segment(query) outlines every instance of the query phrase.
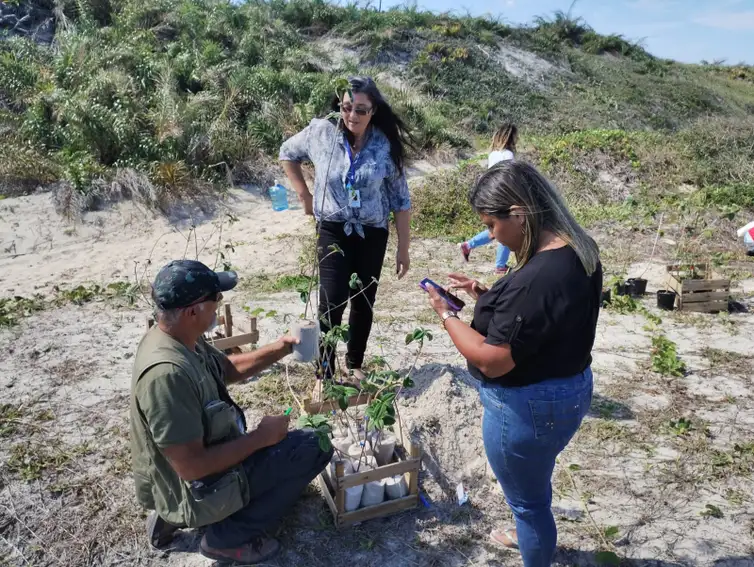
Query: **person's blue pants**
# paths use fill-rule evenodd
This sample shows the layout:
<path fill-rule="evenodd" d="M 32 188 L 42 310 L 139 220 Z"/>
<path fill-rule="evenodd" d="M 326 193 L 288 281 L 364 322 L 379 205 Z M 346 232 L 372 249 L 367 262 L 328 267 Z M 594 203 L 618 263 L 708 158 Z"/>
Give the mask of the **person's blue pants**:
<path fill-rule="evenodd" d="M 518 544 L 525 567 L 550 567 L 556 549 L 557 531 L 551 508 L 552 500 L 551 479 L 557 455 L 564 449 L 578 429 L 590 406 L 592 398 L 593 380 L 591 369 L 587 368 L 584 372 L 572 377 L 553 379 L 525 387 L 505 387 L 489 383 L 480 384 L 480 396 L 484 409 L 483 426 L 483 440 L 488 460 L 515 518 Z"/>
<path fill-rule="evenodd" d="M 484 230 L 479 233 L 467 241 L 468 247 L 472 249 L 488 244 L 494 240 L 489 231 L 488 230 Z M 510 249 L 502 244 L 498 243 L 496 254 L 496 263 L 495 261 L 496 268 L 501 269 L 506 267 L 510 254 Z"/>

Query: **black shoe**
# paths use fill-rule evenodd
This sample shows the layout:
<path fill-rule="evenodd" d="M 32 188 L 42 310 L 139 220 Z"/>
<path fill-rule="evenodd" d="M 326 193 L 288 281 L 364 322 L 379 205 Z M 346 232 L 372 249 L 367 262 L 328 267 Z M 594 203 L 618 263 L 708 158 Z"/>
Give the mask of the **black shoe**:
<path fill-rule="evenodd" d="M 164 547 L 173 541 L 175 532 L 185 526 L 178 526 L 168 523 L 159 516 L 156 511 L 152 511 L 148 516 L 146 524 L 147 535 L 152 546 L 159 549 Z"/>

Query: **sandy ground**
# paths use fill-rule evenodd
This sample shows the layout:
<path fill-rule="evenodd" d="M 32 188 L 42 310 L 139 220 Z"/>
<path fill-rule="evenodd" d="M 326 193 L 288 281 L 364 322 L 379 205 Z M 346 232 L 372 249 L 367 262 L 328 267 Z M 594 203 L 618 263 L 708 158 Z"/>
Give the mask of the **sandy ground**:
<path fill-rule="evenodd" d="M 598 550 L 611 549 L 624 558 L 622 565 L 668 567 L 680 565 L 740 567 L 754 565 L 754 411 L 752 379 L 754 320 L 751 315 L 659 314 L 648 295 L 644 305 L 663 320 L 653 329 L 645 315 L 602 312 L 594 351 L 595 397 L 591 412 L 575 440 L 560 457 L 553 483 L 560 538 L 556 565 L 596 566 Z M 102 300 L 81 306 L 67 305 L 37 313 L 0 334 L 0 406 L 16 412 L 0 432 L 0 565 L 141 565 L 208 566 L 213 563 L 195 553 L 199 535 L 185 531 L 170 550 L 158 552 L 148 547 L 143 536 L 143 514 L 133 500 L 127 437 L 127 407 L 133 355 L 145 328 L 146 304 L 124 309 Z M 490 528 L 510 521 L 510 514 L 485 462 L 480 429 L 481 409 L 474 384 L 415 284 L 424 275 L 441 280 L 449 270 L 463 269 L 490 280 L 494 247 L 476 253 L 470 266 L 463 266 L 452 243 L 414 239 L 411 276 L 399 282 L 393 274 L 392 251 L 387 255 L 369 354 L 385 356 L 393 368 L 407 369 L 413 361 L 416 347 L 404 345 L 403 336 L 418 325 L 433 330 L 436 338 L 426 345 L 414 376 L 416 385 L 400 403 L 405 425 L 421 440 L 426 451 L 419 485 L 430 506 L 337 533 L 321 495 L 313 486 L 280 529 L 284 551 L 267 565 L 291 566 L 359 564 L 364 566 L 521 565 L 518 555 L 497 551 L 486 543 Z M 298 208 L 277 214 L 252 191 L 235 190 L 218 203 L 215 215 L 166 219 L 126 203 L 87 216 L 73 227 L 54 214 L 48 194 L 9 199 L 0 203 L 0 275 L 1 295 L 51 294 L 54 287 L 139 279 L 147 281 L 165 261 L 188 254 L 214 265 L 220 249 L 243 278 L 298 273 L 299 258 L 314 227 Z M 263 343 L 280 336 L 304 307 L 294 291 L 274 293 L 246 285 L 227 295 L 237 314 L 244 305 L 277 312 L 258 321 Z M 231 392 L 246 409 L 251 425 L 267 412 L 279 412 L 294 401 L 285 384 L 284 363 Z M 651 337 L 659 330 L 675 342 L 689 373 L 678 379 L 651 372 Z M 662 287 L 663 264 L 658 260 L 647 266 L 631 266 L 631 275 L 646 272 L 650 291 Z M 300 396 L 312 386 L 305 368 L 289 364 L 293 387 Z M 463 481 L 471 502 L 459 507 L 455 500 L 455 486 Z M 682 417 L 691 422 L 687 432 L 676 425 Z M 26 480 L 42 463 L 41 479 Z M 737 292 L 745 298 L 752 285 L 746 282 Z M 239 220 L 229 224 L 227 212 Z"/>

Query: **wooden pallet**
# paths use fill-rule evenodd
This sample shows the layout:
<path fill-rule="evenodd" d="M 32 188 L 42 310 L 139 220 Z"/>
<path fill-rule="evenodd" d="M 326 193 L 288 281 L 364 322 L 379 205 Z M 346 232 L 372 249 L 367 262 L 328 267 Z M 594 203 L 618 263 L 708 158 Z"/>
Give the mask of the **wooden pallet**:
<path fill-rule="evenodd" d="M 668 289 L 674 290 L 677 295 L 678 310 L 711 313 L 727 311 L 730 294 L 731 280 L 724 278 L 712 270 L 708 264 L 676 264 L 667 266 L 668 276 L 666 285 Z M 692 273 L 702 277 L 690 278 Z"/>
<path fill-rule="evenodd" d="M 322 413 L 328 413 L 332 411 L 336 411 L 340 409 L 336 401 L 324 399 L 324 384 L 322 380 L 316 380 L 311 395 L 303 399 L 303 403 L 305 412 L 312 415 Z M 356 395 L 348 398 L 348 407 L 354 407 L 360 405 L 367 404 L 368 400 L 368 395 L 364 393 L 360 393 Z"/>
<path fill-rule="evenodd" d="M 419 504 L 418 476 L 421 464 L 421 448 L 419 444 L 411 441 L 406 443 L 404 438 L 401 444 L 396 446 L 394 462 L 366 472 L 344 475 L 344 466 L 342 462 L 336 463 L 335 476 L 331 481 L 325 470 L 319 475 L 318 482 L 329 508 L 333 515 L 335 525 L 337 529 L 372 519 L 389 516 L 415 507 Z M 393 500 L 387 500 L 377 505 L 357 509 L 350 512 L 345 512 L 345 489 L 354 486 L 403 474 L 409 487 L 407 496 Z"/>
<path fill-rule="evenodd" d="M 223 326 L 223 332 L 214 337 L 208 339 L 209 343 L 219 350 L 226 351 L 241 352 L 239 346 L 248 345 L 256 346 L 259 340 L 259 333 L 257 327 L 257 321 L 256 317 L 249 317 L 248 322 L 248 327 L 244 328 L 236 323 L 236 328 L 243 332 L 234 336 L 234 321 L 230 304 L 223 304 L 223 314 L 218 314 L 218 326 Z M 148 316 L 147 321 L 147 331 L 155 324 L 154 318 Z"/>

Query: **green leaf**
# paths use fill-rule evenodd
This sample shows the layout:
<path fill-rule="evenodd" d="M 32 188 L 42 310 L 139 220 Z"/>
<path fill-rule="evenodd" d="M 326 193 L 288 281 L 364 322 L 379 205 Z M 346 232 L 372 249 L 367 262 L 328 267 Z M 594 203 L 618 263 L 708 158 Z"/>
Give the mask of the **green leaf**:
<path fill-rule="evenodd" d="M 573 463 L 575 464 L 570 464 L 568 468 L 572 471 L 577 471 L 581 470 L 581 469 L 580 465 Z"/>
<path fill-rule="evenodd" d="M 707 504 L 702 512 L 700 512 L 700 515 L 706 518 L 710 518 L 708 517 L 719 519 L 724 517 L 722 510 L 718 507 L 712 504 Z"/>
<path fill-rule="evenodd" d="M 414 337 L 412 333 L 408 333 L 405 338 L 405 344 L 408 345 L 414 341 Z"/>
<path fill-rule="evenodd" d="M 396 422 L 395 418 L 390 416 L 385 416 L 382 421 L 383 423 L 383 427 L 385 426 L 389 426 L 395 424 Z"/>
<path fill-rule="evenodd" d="M 347 410 L 349 405 L 348 402 L 348 398 L 349 397 L 345 396 L 343 397 L 339 397 L 338 400 L 338 404 L 340 408 L 343 412 Z"/>
<path fill-rule="evenodd" d="M 406 377 L 403 381 L 403 388 L 410 388 L 414 387 L 415 383 L 414 382 L 410 377 Z"/>
<path fill-rule="evenodd" d="M 363 286 L 362 282 L 356 273 L 352 273 L 351 276 L 349 283 L 349 287 L 352 289 L 358 289 L 362 287 Z"/>
<path fill-rule="evenodd" d="M 620 565 L 620 559 L 614 552 L 606 551 L 602 551 L 595 554 L 595 559 L 599 565 L 618 566 Z"/>
<path fill-rule="evenodd" d="M 323 433 L 318 432 L 317 437 L 318 435 L 318 441 L 319 447 L 322 452 L 327 452 L 331 450 L 332 445 L 331 441 L 327 435 Z"/>
<path fill-rule="evenodd" d="M 275 310 L 270 310 L 269 312 L 268 310 L 265 316 L 269 318 L 271 318 L 277 316 L 277 311 Z"/>
<path fill-rule="evenodd" d="M 615 526 L 610 526 L 606 528 L 605 527 L 604 534 L 607 540 L 608 539 L 614 539 L 618 536 L 619 532 L 619 528 Z"/>
<path fill-rule="evenodd" d="M 343 250 L 336 244 L 332 244 L 328 246 L 328 250 L 333 253 L 338 253 L 344 256 L 345 256 L 345 254 Z"/>
<path fill-rule="evenodd" d="M 347 386 L 344 389 L 345 395 L 348 397 L 355 396 L 359 394 L 359 390 L 353 387 Z"/>

